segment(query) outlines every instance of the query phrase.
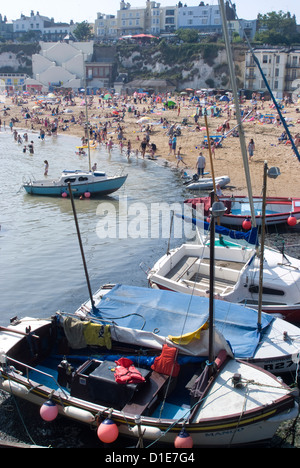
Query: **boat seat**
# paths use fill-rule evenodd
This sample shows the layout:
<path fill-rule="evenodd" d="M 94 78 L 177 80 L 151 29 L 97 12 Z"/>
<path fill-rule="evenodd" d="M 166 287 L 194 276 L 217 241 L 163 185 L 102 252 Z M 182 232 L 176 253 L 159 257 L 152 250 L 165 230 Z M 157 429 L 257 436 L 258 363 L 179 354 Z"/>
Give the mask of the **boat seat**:
<path fill-rule="evenodd" d="M 150 411 L 157 399 L 160 391 L 170 377 L 167 375 L 161 374 L 153 370 L 146 384 L 142 387 L 141 391 L 137 391 L 130 402 L 125 405 L 122 411 L 126 413 L 137 415 L 142 415 L 146 409 Z"/>

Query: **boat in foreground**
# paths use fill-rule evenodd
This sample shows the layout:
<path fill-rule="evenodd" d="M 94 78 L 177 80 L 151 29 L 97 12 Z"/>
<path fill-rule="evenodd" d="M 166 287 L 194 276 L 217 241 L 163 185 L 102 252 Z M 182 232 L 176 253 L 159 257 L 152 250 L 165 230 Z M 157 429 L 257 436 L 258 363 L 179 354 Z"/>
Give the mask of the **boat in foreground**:
<path fill-rule="evenodd" d="M 106 176 L 105 172 L 97 171 L 84 171 L 80 170 L 70 171 L 65 170 L 58 179 L 30 180 L 22 185 L 28 194 L 36 195 L 68 197 L 68 185 L 70 182 L 73 195 L 77 197 L 81 196 L 108 195 L 116 191 L 121 188 L 127 179 L 127 175 Z"/>
<path fill-rule="evenodd" d="M 78 321 L 73 318 L 56 316 L 48 320 L 30 318 L 16 319 L 7 327 L 2 327 L 0 332 L 1 366 L 0 389 L 39 405 L 42 419 L 50 422 L 60 415 L 97 427 L 98 438 L 105 443 L 114 442 L 120 434 L 141 442 L 139 434 L 143 434 L 143 441 L 151 441 L 151 448 L 156 443 L 179 447 L 225 447 L 264 443 L 272 438 L 281 423 L 296 418 L 298 410 L 292 390 L 273 375 L 244 362 L 230 358 L 226 352 L 221 352 L 212 366 L 205 365 L 202 374 L 200 364 L 185 364 L 162 362 L 163 352 L 169 357 L 174 348 L 164 348 L 151 367 L 129 364 L 129 358 L 111 358 L 106 354 L 114 352 L 114 343 L 110 340 L 110 325 Z M 125 374 L 130 375 L 130 380 L 118 383 Z M 78 343 L 70 345 L 70 335 Z M 187 431 L 190 437 L 183 437 L 183 431 Z M 102 326 L 103 335 L 99 335 Z M 118 343 L 119 351 L 122 343 Z"/>
<path fill-rule="evenodd" d="M 225 301 L 241 304 L 258 310 L 259 294 L 260 256 L 255 249 L 230 242 L 225 242 L 223 237 L 221 241 L 216 239 L 215 251 L 214 282 L 214 292 L 216 297 Z M 190 244 L 186 243 L 172 250 L 160 258 L 148 272 L 148 281 L 152 287 L 207 297 L 209 289 L 209 277 L 210 255 L 209 244 Z M 275 314 L 290 322 L 300 322 L 300 304 L 299 295 L 300 273 L 300 260 L 289 256 L 271 248 L 264 248 L 262 310 L 267 313 Z"/>
<path fill-rule="evenodd" d="M 179 354 L 184 356 L 201 357 L 206 360 L 208 356 L 208 349 L 205 338 L 206 332 L 206 326 L 210 323 L 209 316 L 210 307 L 208 298 L 155 289 L 124 285 L 113 285 L 109 284 L 101 287 L 93 295 L 94 309 L 89 298 L 75 312 L 75 316 L 85 320 L 97 320 L 101 317 L 119 324 L 118 335 L 122 342 L 129 342 L 137 348 L 146 347 L 151 343 L 151 347 L 160 350 L 164 343 L 177 348 Z M 215 299 L 214 304 L 214 324 L 216 335 L 214 340 L 219 349 L 226 349 L 224 339 L 229 345 L 229 350 L 235 358 L 241 359 L 277 375 L 287 375 L 295 378 L 298 371 L 300 350 L 300 332 L 298 327 L 270 314 L 262 313 L 259 325 L 257 311 L 243 306 Z"/>
<path fill-rule="evenodd" d="M 266 205 L 265 224 L 269 226 L 278 224 L 287 223 L 291 226 L 295 226 L 300 218 L 300 198 L 286 197 L 266 197 Z M 251 215 L 249 198 L 245 196 L 222 196 L 218 199 L 224 203 L 226 211 L 220 218 L 220 224 L 244 227 L 243 223 L 247 221 L 251 222 Z M 204 216 L 210 216 L 211 201 L 210 197 L 200 197 L 185 200 L 185 203 L 190 205 L 195 209 L 202 207 Z M 262 221 L 262 213 L 263 197 L 253 197 L 253 201 L 256 225 L 261 227 Z"/>

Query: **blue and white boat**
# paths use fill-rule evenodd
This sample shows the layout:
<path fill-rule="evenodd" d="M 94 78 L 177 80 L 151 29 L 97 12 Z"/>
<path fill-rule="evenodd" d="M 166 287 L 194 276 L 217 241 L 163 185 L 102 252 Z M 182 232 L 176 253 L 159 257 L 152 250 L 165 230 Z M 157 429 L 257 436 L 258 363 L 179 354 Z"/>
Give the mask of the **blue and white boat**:
<path fill-rule="evenodd" d="M 146 288 L 119 284 L 103 286 L 93 294 L 94 307 L 91 306 L 91 301 L 87 300 L 75 313 L 79 318 L 92 321 L 105 320 L 112 322 L 111 329 L 112 337 L 121 342 L 130 343 L 136 349 L 149 346 L 160 350 L 164 343 L 177 348 L 179 353 L 188 356 L 201 356 L 206 360 L 208 351 L 207 342 L 208 329 L 204 326 L 209 316 L 209 298 L 205 297 L 158 289 Z M 297 372 L 300 352 L 300 333 L 298 327 L 270 314 L 262 313 L 260 328 L 258 324 L 258 315 L 256 310 L 237 304 L 215 299 L 214 304 L 214 322 L 215 336 L 214 341 L 217 353 L 223 348 L 229 353 L 226 342 L 236 359 L 241 359 L 277 375 Z"/>
<path fill-rule="evenodd" d="M 23 186 L 28 194 L 61 197 L 67 197 L 69 192 L 68 184 L 70 183 L 71 185 L 73 196 L 85 196 L 87 197 L 95 195 L 108 195 L 116 191 L 121 188 L 127 179 L 127 175 L 121 175 L 107 176 L 105 172 L 99 171 L 88 171 L 78 170 L 70 171 L 64 170 L 59 178 L 55 179 L 31 180 L 24 183 Z"/>

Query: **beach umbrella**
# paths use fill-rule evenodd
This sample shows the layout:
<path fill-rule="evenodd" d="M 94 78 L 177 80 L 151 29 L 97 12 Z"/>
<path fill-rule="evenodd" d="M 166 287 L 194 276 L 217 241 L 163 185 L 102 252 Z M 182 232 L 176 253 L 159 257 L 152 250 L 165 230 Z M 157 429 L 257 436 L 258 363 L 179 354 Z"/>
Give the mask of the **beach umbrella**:
<path fill-rule="evenodd" d="M 107 94 L 104 95 L 104 100 L 108 100 L 113 98 L 112 97 L 111 95 L 107 93 Z"/>
<path fill-rule="evenodd" d="M 222 97 L 221 95 L 220 101 L 224 101 L 229 102 L 230 98 L 229 100 L 228 96 L 224 95 Z"/>
<path fill-rule="evenodd" d="M 172 101 L 168 101 L 167 103 L 168 107 L 172 107 L 176 105 L 176 103 Z"/>
<path fill-rule="evenodd" d="M 137 123 L 141 123 L 147 120 L 150 120 L 150 117 L 145 117 L 147 116 L 140 118 L 137 122 Z"/>

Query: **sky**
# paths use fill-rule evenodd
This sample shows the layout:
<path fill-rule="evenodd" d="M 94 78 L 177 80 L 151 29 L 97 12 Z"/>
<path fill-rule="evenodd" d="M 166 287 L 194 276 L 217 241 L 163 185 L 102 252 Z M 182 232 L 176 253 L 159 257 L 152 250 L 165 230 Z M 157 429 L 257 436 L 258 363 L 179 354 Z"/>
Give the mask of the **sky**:
<path fill-rule="evenodd" d="M 71 19 L 75 22 L 81 22 L 83 21 L 94 22 L 97 16 L 97 12 L 115 15 L 120 6 L 120 0 L 85 0 L 85 2 L 74 0 L 53 0 L 49 1 L 33 0 L 26 1 L 26 6 L 24 0 L 15 0 L 13 1 L 1 2 L 0 9 L 1 16 L 6 16 L 9 21 L 20 18 L 21 14 L 29 16 L 32 9 L 36 14 L 38 10 L 41 16 L 53 17 L 56 22 L 65 22 L 69 23 Z M 289 12 L 296 15 L 297 24 L 300 24 L 300 0 L 250 0 L 250 2 L 246 0 L 231 0 L 235 3 L 238 18 L 251 20 L 256 18 L 258 13 L 264 14 L 273 11 L 279 12 L 281 9 L 284 13 Z M 146 5 L 146 0 L 127 0 L 132 7 L 142 7 Z M 161 0 L 157 2 L 164 6 L 175 6 L 179 0 Z M 198 6 L 201 0 L 181 0 L 183 4 L 187 4 L 187 6 Z M 212 5 L 217 5 L 219 0 L 205 0 L 205 3 Z"/>

